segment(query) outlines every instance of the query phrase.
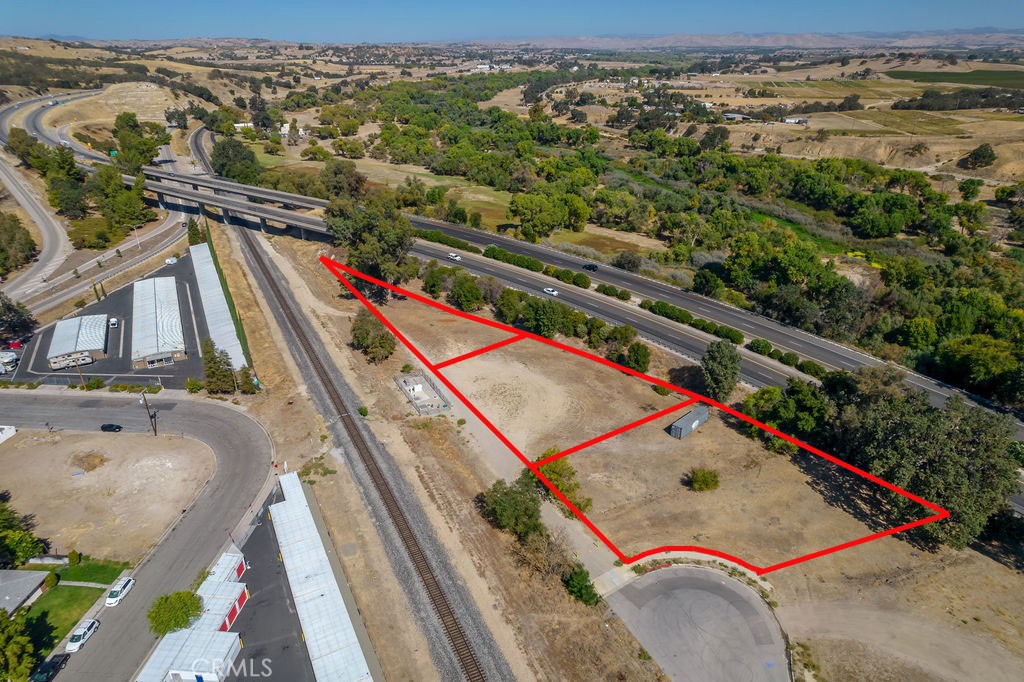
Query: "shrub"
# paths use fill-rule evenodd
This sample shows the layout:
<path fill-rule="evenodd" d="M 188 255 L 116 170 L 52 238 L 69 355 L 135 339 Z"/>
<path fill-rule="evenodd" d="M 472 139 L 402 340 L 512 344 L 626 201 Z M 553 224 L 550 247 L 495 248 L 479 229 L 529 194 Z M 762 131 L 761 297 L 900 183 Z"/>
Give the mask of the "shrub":
<path fill-rule="evenodd" d="M 623 301 L 627 301 L 631 299 L 631 293 L 625 289 L 620 289 L 615 293 L 615 297 Z"/>
<path fill-rule="evenodd" d="M 671 392 L 671 390 L 663 386 L 655 384 L 656 385 L 652 385 L 653 390 L 658 394 L 662 396 L 668 396 Z"/>
<path fill-rule="evenodd" d="M 170 594 L 161 595 L 157 598 L 147 614 L 152 632 L 159 636 L 188 627 L 191 622 L 202 613 L 202 599 L 197 595 L 188 591 L 180 591 Z"/>
<path fill-rule="evenodd" d="M 457 420 L 457 426 L 461 427 L 465 425 L 467 421 L 463 418 L 461 418 Z"/>
<path fill-rule="evenodd" d="M 362 417 L 367 417 L 369 412 L 367 407 L 365 406 L 361 406 L 358 408 L 358 412 Z"/>
<path fill-rule="evenodd" d="M 752 339 L 747 345 L 748 349 L 758 354 L 768 356 L 772 352 L 773 348 L 772 344 L 768 340 L 758 338 L 756 339 Z"/>
<path fill-rule="evenodd" d="M 531 257 L 515 254 L 495 246 L 491 245 L 486 248 L 482 254 L 486 257 L 508 263 L 518 267 L 530 270 L 534 272 L 542 272 L 545 268 L 544 264 L 540 261 Z"/>
<path fill-rule="evenodd" d="M 572 571 L 563 578 L 563 582 L 569 594 L 586 605 L 591 606 L 595 605 L 600 601 L 600 597 L 595 590 L 588 571 L 581 565 L 577 564 Z"/>
<path fill-rule="evenodd" d="M 780 349 L 772 349 L 768 355 L 771 359 L 778 360 L 782 359 L 783 353 Z"/>
<path fill-rule="evenodd" d="M 792 352 L 785 352 L 779 359 L 779 361 L 788 366 L 795 367 L 800 361 L 799 356 Z"/>
<path fill-rule="evenodd" d="M 87 301 L 84 299 L 79 299 L 74 302 L 74 306 L 79 309 L 83 308 L 87 305 Z"/>
<path fill-rule="evenodd" d="M 81 555 L 76 549 L 71 549 L 68 553 L 67 557 L 69 566 L 78 566 L 81 562 Z"/>
<path fill-rule="evenodd" d="M 44 587 L 48 590 L 52 589 L 57 586 L 59 581 L 59 577 L 57 573 L 52 571 L 48 572 L 43 582 Z"/>
<path fill-rule="evenodd" d="M 407 363 L 402 366 L 402 367 L 400 371 L 405 374 L 408 374 L 412 372 L 414 368 L 411 364 Z"/>
<path fill-rule="evenodd" d="M 101 389 L 105 386 L 105 382 L 102 378 L 98 377 L 94 377 L 85 383 L 85 390 L 89 391 Z"/>
<path fill-rule="evenodd" d="M 510 486 L 503 478 L 496 481 L 480 498 L 480 507 L 485 518 L 496 527 L 510 532 L 522 540 L 535 533 L 542 532 L 544 528 L 540 516 L 541 500 L 535 489 L 533 482 L 527 476 L 521 476 Z"/>
<path fill-rule="evenodd" d="M 816 378 L 821 379 L 828 373 L 824 367 L 815 362 L 808 360 L 799 362 L 797 366 L 798 369 L 802 372 Z"/>
<path fill-rule="evenodd" d="M 439 230 L 426 230 L 418 229 L 414 231 L 414 235 L 418 238 L 452 247 L 461 250 L 476 254 L 480 254 L 481 250 L 475 246 L 464 240 L 447 235 Z"/>
<path fill-rule="evenodd" d="M 591 285 L 591 280 L 589 276 L 584 273 L 578 273 L 573 274 L 572 284 L 578 287 L 588 289 Z"/>
<path fill-rule="evenodd" d="M 394 353 L 397 343 L 395 336 L 371 313 L 363 307 L 357 314 L 351 329 L 353 347 L 363 352 L 367 357 L 369 361 L 376 364 L 384 361 Z"/>
<path fill-rule="evenodd" d="M 713 333 L 719 337 L 733 342 L 738 345 L 742 344 L 744 339 L 742 332 L 736 329 L 723 325 L 719 325 Z"/>
<path fill-rule="evenodd" d="M 698 492 L 716 490 L 719 486 L 719 477 L 717 471 L 709 468 L 701 467 L 697 467 L 692 470 L 686 479 L 686 483 L 693 490 Z"/>
<path fill-rule="evenodd" d="M 201 381 L 192 377 L 187 377 L 185 384 L 185 390 L 191 394 L 195 394 L 202 390 L 205 384 Z"/>
<path fill-rule="evenodd" d="M 563 283 L 568 284 L 572 284 L 574 279 L 575 273 L 571 270 L 566 268 L 558 270 L 556 274 L 556 278 Z"/>

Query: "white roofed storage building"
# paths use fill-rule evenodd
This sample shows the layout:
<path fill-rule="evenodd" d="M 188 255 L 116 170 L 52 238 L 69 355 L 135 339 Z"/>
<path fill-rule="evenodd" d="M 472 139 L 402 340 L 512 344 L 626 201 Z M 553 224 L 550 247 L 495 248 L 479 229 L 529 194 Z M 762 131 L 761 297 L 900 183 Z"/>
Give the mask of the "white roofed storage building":
<path fill-rule="evenodd" d="M 87 315 L 59 321 L 54 328 L 47 356 L 50 368 L 55 370 L 87 364 L 106 357 L 107 335 L 107 317 L 103 315 Z"/>
<path fill-rule="evenodd" d="M 167 365 L 186 358 L 186 354 L 180 309 L 175 279 L 171 277 L 158 277 L 135 282 L 133 289 L 132 341 L 132 367 L 138 369 Z"/>
<path fill-rule="evenodd" d="M 219 350 L 227 351 L 233 367 L 236 371 L 247 365 L 245 357 L 218 273 L 215 266 L 208 244 L 204 243 L 189 247 L 192 260 L 209 336 Z"/>

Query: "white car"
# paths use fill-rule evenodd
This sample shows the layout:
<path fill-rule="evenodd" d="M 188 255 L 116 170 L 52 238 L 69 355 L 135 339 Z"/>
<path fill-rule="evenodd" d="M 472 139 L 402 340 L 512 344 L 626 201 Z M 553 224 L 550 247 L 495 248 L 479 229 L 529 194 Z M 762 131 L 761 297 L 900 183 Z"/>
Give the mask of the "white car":
<path fill-rule="evenodd" d="M 65 649 L 66 652 L 71 653 L 79 651 L 88 639 L 95 633 L 99 626 L 99 621 L 92 619 L 85 619 L 79 624 L 72 633 L 69 641 Z"/>
<path fill-rule="evenodd" d="M 455 253 L 450 253 L 446 256 L 449 260 L 458 262 L 461 261 L 461 256 Z"/>
<path fill-rule="evenodd" d="M 131 590 L 135 584 L 135 580 L 129 577 L 125 577 L 118 580 L 112 587 L 105 601 L 105 606 L 110 607 L 117 606 Z"/>
<path fill-rule="evenodd" d="M 557 297 L 559 293 L 556 289 L 548 287 L 543 289 L 543 292 L 549 295 Z"/>
<path fill-rule="evenodd" d="M 176 257 L 170 257 L 165 260 L 165 264 L 170 265 L 176 264 L 178 260 Z"/>

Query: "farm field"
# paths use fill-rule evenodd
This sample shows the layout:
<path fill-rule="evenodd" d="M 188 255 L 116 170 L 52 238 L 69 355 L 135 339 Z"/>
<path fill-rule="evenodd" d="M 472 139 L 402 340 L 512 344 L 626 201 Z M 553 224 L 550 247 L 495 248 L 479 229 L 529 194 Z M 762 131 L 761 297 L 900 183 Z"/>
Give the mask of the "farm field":
<path fill-rule="evenodd" d="M 989 86 L 1007 88 L 1024 88 L 1024 69 L 1014 70 L 994 70 L 980 69 L 966 72 L 893 70 L 887 71 L 886 75 L 894 79 L 911 81 L 922 83 L 948 83 L 966 85 Z"/>

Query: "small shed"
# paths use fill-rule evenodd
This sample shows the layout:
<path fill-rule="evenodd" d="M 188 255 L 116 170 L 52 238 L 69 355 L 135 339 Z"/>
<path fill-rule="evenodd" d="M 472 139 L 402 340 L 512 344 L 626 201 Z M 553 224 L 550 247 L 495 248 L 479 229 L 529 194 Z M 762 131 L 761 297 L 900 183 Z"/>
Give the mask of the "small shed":
<path fill-rule="evenodd" d="M 698 405 L 670 425 L 669 432 L 671 436 L 677 439 L 681 439 L 690 434 L 707 421 L 709 417 L 709 411 L 707 405 Z"/>

